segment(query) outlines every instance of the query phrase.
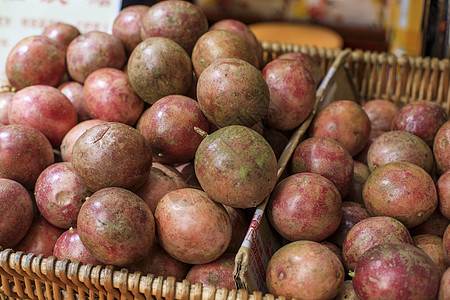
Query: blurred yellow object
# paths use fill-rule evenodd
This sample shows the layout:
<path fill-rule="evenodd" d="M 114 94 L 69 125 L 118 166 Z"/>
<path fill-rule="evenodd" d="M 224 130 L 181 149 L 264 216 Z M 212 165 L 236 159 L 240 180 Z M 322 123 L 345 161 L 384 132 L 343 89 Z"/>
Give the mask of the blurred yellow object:
<path fill-rule="evenodd" d="M 256 37 L 263 42 L 278 42 L 286 44 L 293 44 L 304 45 L 312 47 L 314 46 L 319 48 L 340 49 L 343 47 L 343 38 L 338 33 L 331 29 L 326 27 L 316 25 L 280 22 L 262 22 L 249 25 Z"/>

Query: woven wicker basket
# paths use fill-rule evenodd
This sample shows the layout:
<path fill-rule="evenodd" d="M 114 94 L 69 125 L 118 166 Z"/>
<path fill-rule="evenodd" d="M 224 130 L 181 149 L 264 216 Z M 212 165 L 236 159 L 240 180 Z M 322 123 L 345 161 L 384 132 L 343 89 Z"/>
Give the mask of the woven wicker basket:
<path fill-rule="evenodd" d="M 130 273 L 125 269 L 118 271 L 110 267 L 83 265 L 78 262 L 60 261 L 52 257 L 45 258 L 41 255 L 28 254 L 10 249 L 0 250 L 0 298 L 41 299 L 120 299 L 230 299 L 276 299 L 273 295 L 267 294 L 257 291 L 251 293 L 245 289 L 233 290 L 217 289 L 213 286 L 206 287 L 198 283 L 191 283 L 186 280 L 178 283 L 174 277 L 163 278 L 150 274 Z M 319 62 L 324 72 L 328 70 L 335 60 L 343 51 L 347 51 L 345 67 L 361 100 L 387 99 L 401 105 L 416 100 L 434 101 L 440 104 L 450 113 L 450 101 L 449 80 L 450 64 L 448 59 L 420 58 L 404 57 L 398 58 L 391 54 L 344 50 L 331 50 L 263 42 L 264 58 L 266 63 L 287 52 L 303 52 L 311 55 Z M 2 85 L 2 91 L 8 91 L 8 87 Z"/>

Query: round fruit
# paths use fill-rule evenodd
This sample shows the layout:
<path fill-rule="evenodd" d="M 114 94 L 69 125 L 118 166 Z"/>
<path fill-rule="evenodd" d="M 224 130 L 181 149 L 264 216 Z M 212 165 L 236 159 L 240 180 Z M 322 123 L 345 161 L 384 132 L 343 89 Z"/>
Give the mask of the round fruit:
<path fill-rule="evenodd" d="M 2 220 L 0 223 L 0 246 L 4 249 L 14 247 L 27 233 L 32 223 L 34 213 L 33 202 L 29 193 L 21 184 L 13 180 L 4 178 L 0 178 L 0 213 L 2 216 Z"/>
<path fill-rule="evenodd" d="M 112 30 L 113 35 L 117 37 L 121 40 L 124 45 L 126 53 L 128 57 L 134 49 L 142 40 L 141 35 L 142 19 L 145 13 L 148 11 L 149 7 L 148 5 L 140 5 L 136 4 L 125 7 L 121 10 L 114 20 Z"/>
<path fill-rule="evenodd" d="M 437 169 L 437 171 L 441 174 L 445 172 L 450 169 L 450 150 L 449 152 L 450 146 L 450 121 L 447 121 L 437 132 L 434 139 L 433 148 L 433 152 Z"/>
<path fill-rule="evenodd" d="M 233 274 L 235 265 L 235 253 L 225 253 L 215 260 L 209 263 L 203 264 L 198 264 L 193 266 L 189 271 L 186 276 L 186 280 L 193 284 L 200 282 L 205 286 L 209 286 L 213 285 L 219 289 L 225 288 L 229 290 L 236 289 L 236 285 L 233 278 Z"/>
<path fill-rule="evenodd" d="M 399 107 L 394 102 L 387 100 L 377 99 L 368 101 L 362 105 L 363 110 L 365 111 L 369 118 L 371 123 L 371 129 L 374 131 L 390 131 L 391 129 L 393 120 L 399 109 Z"/>
<path fill-rule="evenodd" d="M 126 59 L 125 49 L 123 44 L 119 38 L 109 33 L 98 31 L 90 31 L 76 37 L 76 38 L 71 41 L 67 48 L 66 61 L 67 59 L 67 69 L 70 76 L 73 80 L 83 83 L 87 76 L 92 72 L 101 68 L 108 67 L 120 69 L 124 66 Z"/>
<path fill-rule="evenodd" d="M 356 266 L 353 281 L 354 288 L 359 297 L 363 299 L 435 299 L 437 295 L 439 286 L 440 276 L 439 272 L 431 258 L 416 246 L 409 244 L 385 243 L 376 246 L 370 249 L 362 255 Z"/>
<path fill-rule="evenodd" d="M 66 67 L 66 53 L 64 45 L 46 36 L 29 36 L 19 41 L 10 51 L 6 60 L 5 69 L 8 80 L 12 86 L 19 90 L 32 85 L 44 85 L 55 86 L 60 83 L 65 73 Z"/>
<path fill-rule="evenodd" d="M 355 102 L 347 100 L 340 100 L 331 103 L 318 112 L 313 121 L 310 127 L 310 136 L 320 136 L 332 138 L 341 143 L 349 152 L 351 156 L 354 156 L 364 149 L 369 139 L 371 130 L 370 120 L 367 115 L 359 104 Z"/>
<path fill-rule="evenodd" d="M 377 167 L 390 162 L 398 162 L 403 161 L 413 163 L 424 169 L 426 171 L 431 174 L 434 167 L 434 158 L 431 148 L 419 137 L 411 133 L 404 131 L 389 131 L 382 134 L 373 141 L 368 150 L 367 156 L 368 166 L 371 172 Z"/>
<path fill-rule="evenodd" d="M 60 22 L 57 22 L 50 24 L 43 29 L 41 36 L 45 36 L 63 44 L 66 48 L 73 39 L 80 35 L 80 31 L 74 26 L 66 23 Z"/>
<path fill-rule="evenodd" d="M 81 121 L 67 132 L 62 141 L 60 147 L 61 156 L 63 161 L 70 162 L 72 161 L 72 154 L 73 146 L 78 138 L 87 130 L 92 127 L 99 124 L 107 122 L 99 119 L 91 119 L 89 120 Z"/>
<path fill-rule="evenodd" d="M 260 71 L 250 64 L 242 60 L 234 58 L 225 58 L 215 60 L 211 65 L 204 70 L 197 83 L 197 97 L 201 110 L 210 121 L 215 125 L 219 127 L 223 127 L 231 125 L 241 125 L 250 127 L 262 120 L 268 113 L 270 98 L 270 92 L 267 84 Z"/>
<path fill-rule="evenodd" d="M 277 57 L 280 59 L 292 59 L 301 62 L 304 67 L 309 70 L 317 86 L 320 83 L 324 74 L 318 62 L 310 55 L 305 53 L 299 52 L 286 52 Z"/>
<path fill-rule="evenodd" d="M 80 209 L 84 200 L 92 194 L 82 183 L 77 176 L 71 163 L 67 162 L 59 162 L 51 165 L 44 170 L 37 179 L 34 191 L 36 203 L 40 213 L 48 222 L 57 227 L 65 229 L 76 226 L 77 218 Z"/>
<path fill-rule="evenodd" d="M 73 147 L 72 156 L 72 163 L 76 173 L 82 182 L 93 192 L 106 187 L 121 187 L 134 191 L 141 187 L 148 178 L 152 162 L 152 152 L 149 143 L 139 131 L 128 125 L 122 123 L 112 122 L 106 122 L 94 126 L 85 131 L 76 141 Z"/>
<path fill-rule="evenodd" d="M 205 137 L 197 149 L 194 162 L 195 173 L 202 188 L 213 200 L 223 204 L 241 208 L 257 207 L 271 192 L 277 181 L 277 160 L 271 147 L 264 138 L 253 130 L 244 126 L 234 125 L 222 128 Z"/>
<path fill-rule="evenodd" d="M 44 134 L 55 148 L 59 147 L 63 138 L 68 131 L 78 123 L 78 116 L 74 106 L 70 101 L 61 91 L 54 87 L 46 85 L 33 85 L 16 92 L 10 104 L 9 111 L 9 118 L 10 124 L 21 125 L 26 125 L 35 128 Z"/>
<path fill-rule="evenodd" d="M 78 216 L 77 225 L 78 232 L 82 242 L 94 258 L 105 264 L 110 264 L 120 266 L 128 265 L 136 262 L 145 257 L 148 253 L 153 244 L 155 237 L 155 224 L 154 217 L 149 207 L 135 194 L 125 189 L 116 187 L 111 187 L 99 190 L 90 196 L 82 206 Z"/>
<path fill-rule="evenodd" d="M 393 120 L 392 126 L 392 130 L 400 130 L 409 132 L 421 138 L 431 147 L 436 133 L 443 124 L 448 121 L 448 117 L 443 107 L 439 103 L 428 101 L 415 101 L 405 105 L 398 111 Z"/>
<path fill-rule="evenodd" d="M 282 296 L 291 298 L 306 299 L 332 299 L 337 295 L 345 277 L 344 269 L 340 260 L 333 252 L 326 247 L 316 242 L 303 240 L 303 241 L 292 242 L 280 248 L 270 259 L 267 268 L 266 282 L 270 293 L 278 297 Z"/>
<path fill-rule="evenodd" d="M 380 216 L 378 217 L 371 217 L 364 219 L 357 223 L 350 229 L 345 237 L 342 249 L 344 264 L 347 270 L 354 270 L 355 266 L 363 253 L 376 245 L 388 242 L 408 243 L 413 244 L 412 238 L 407 228 L 399 221 L 393 218 L 385 216 Z"/>
<path fill-rule="evenodd" d="M 186 183 L 182 174 L 176 169 L 172 166 L 153 162 L 147 181 L 135 192 L 139 197 L 147 203 L 153 213 L 155 212 L 158 203 L 161 198 L 166 194 L 171 191 L 179 189 L 188 187 L 187 183 Z"/>
<path fill-rule="evenodd" d="M 91 255 L 82 242 L 79 236 L 77 228 L 72 228 L 71 228 L 62 233 L 56 242 L 53 251 L 53 255 L 59 260 L 67 259 L 73 262 L 80 262 L 85 265 L 90 264 L 95 265 L 101 265 L 101 262 L 97 260 Z"/>
<path fill-rule="evenodd" d="M 304 172 L 308 172 L 320 174 L 332 182 L 338 190 L 342 198 L 346 197 L 350 190 L 353 178 L 354 166 L 353 159 L 348 151 L 340 143 L 335 140 L 330 138 L 317 136 L 315 137 L 308 138 L 298 144 L 291 158 L 291 172 L 292 174 Z"/>
<path fill-rule="evenodd" d="M 64 229 L 59 228 L 49 223 L 43 216 L 38 216 L 34 218 L 32 223 L 28 231 L 22 240 L 18 244 L 14 246 L 14 251 L 22 251 L 25 253 L 33 253 L 37 255 L 41 254 L 45 257 L 50 257 L 53 253 L 54 245 L 60 236 L 64 231 Z"/>
<path fill-rule="evenodd" d="M 154 161 L 166 164 L 171 164 L 186 163 L 190 161 L 194 158 L 198 146 L 204 138 L 194 130 L 195 126 L 207 132 L 209 131 L 209 122 L 202 112 L 197 101 L 186 96 L 178 95 L 169 95 L 158 100 L 150 107 L 144 111 L 140 117 L 136 127 L 150 143 L 154 157 Z"/>
<path fill-rule="evenodd" d="M 437 206 L 438 202 L 436 187 L 432 178 L 425 170 L 414 164 L 407 162 L 392 162 L 377 167 L 371 174 L 364 185 L 363 192 L 363 199 L 366 207 L 370 214 L 374 216 L 390 216 L 399 220 L 409 228 L 416 226 L 422 223 L 433 213 Z"/>
<path fill-rule="evenodd" d="M 268 217 L 272 225 L 278 233 L 290 241 L 305 240 L 321 241 L 329 236 L 339 227 L 342 217 L 342 202 L 338 191 L 331 181 L 318 174 L 312 173 L 297 173 L 286 178 L 276 185 L 268 204 Z"/>
<path fill-rule="evenodd" d="M 45 168 L 54 163 L 54 156 L 52 147 L 48 139 L 39 131 L 31 127 L 22 125 L 8 125 L 0 127 L 0 178 L 6 178 L 17 181 L 29 190 L 33 190 L 37 179 L 39 175 Z"/>
<path fill-rule="evenodd" d="M 316 83 L 311 74 L 301 62 L 295 60 L 285 59 L 276 59 L 266 64 L 262 71 L 262 74 L 268 85 L 270 92 L 270 96 L 269 111 L 266 120 L 268 125 L 272 128 L 285 131 L 295 129 L 309 116 L 313 109 L 316 98 Z"/>
<path fill-rule="evenodd" d="M 177 94 L 184 95 L 188 93 L 192 88 L 193 76 L 191 59 L 185 50 L 178 44 L 174 41 L 163 37 L 152 37 L 144 40 L 136 46 L 129 58 L 127 66 L 127 72 L 130 82 L 134 89 L 141 99 L 150 104 L 154 103 L 159 99 L 165 96 Z"/>
<path fill-rule="evenodd" d="M 443 245 L 443 239 L 438 236 L 430 234 L 423 234 L 419 235 L 413 236 L 413 240 L 415 245 L 421 249 L 433 260 L 441 275 L 442 275 L 449 266 L 444 250 Z"/>
<path fill-rule="evenodd" d="M 150 7 L 142 17 L 141 34 L 142 40 L 152 37 L 164 37 L 172 40 L 179 44 L 190 55 L 195 44 L 199 37 L 208 31 L 208 20 L 202 9 L 196 5 L 187 1 L 171 0 L 173 1 L 163 1 L 156 3 Z"/>
<path fill-rule="evenodd" d="M 83 100 L 87 111 L 92 118 L 113 122 L 119 122 L 133 126 L 140 116 L 144 109 L 144 102 L 135 92 L 127 76 L 123 71 L 113 68 L 101 68 L 94 71 L 87 76 L 84 83 L 83 94 Z"/>
<path fill-rule="evenodd" d="M 211 262 L 221 256 L 227 248 L 230 242 L 232 234 L 232 227 L 229 215 L 223 206 L 214 201 L 205 193 L 197 189 L 189 188 L 185 188 L 170 192 L 161 198 L 155 210 L 155 216 L 158 240 L 163 248 L 173 257 L 183 262 L 191 264 L 202 264 Z"/>
<path fill-rule="evenodd" d="M 259 63 L 257 55 L 250 44 L 247 41 L 237 34 L 233 32 L 225 30 L 209 30 L 201 36 L 197 40 L 192 51 L 192 62 L 195 73 L 198 78 L 212 63 L 218 59 L 230 58 L 239 59 L 248 63 L 257 69 L 259 69 Z"/>

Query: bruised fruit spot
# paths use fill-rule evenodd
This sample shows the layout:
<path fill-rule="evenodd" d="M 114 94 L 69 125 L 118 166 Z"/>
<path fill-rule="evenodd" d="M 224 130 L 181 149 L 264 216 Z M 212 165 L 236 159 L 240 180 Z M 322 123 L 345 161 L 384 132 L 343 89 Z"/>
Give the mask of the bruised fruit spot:
<path fill-rule="evenodd" d="M 442 138 L 440 141 L 440 147 L 444 148 L 448 146 L 449 142 L 447 138 Z"/>

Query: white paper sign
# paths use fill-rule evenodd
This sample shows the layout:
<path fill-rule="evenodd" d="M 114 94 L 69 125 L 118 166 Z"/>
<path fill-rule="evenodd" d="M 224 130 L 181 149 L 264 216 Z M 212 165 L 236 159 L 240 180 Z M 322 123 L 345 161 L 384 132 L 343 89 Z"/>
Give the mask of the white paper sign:
<path fill-rule="evenodd" d="M 0 77 L 5 76 L 4 72 L 7 55 L 15 44 L 25 37 L 41 34 L 44 28 L 50 24 L 58 21 L 73 25 L 82 33 L 93 30 L 98 30 L 111 33 L 114 20 L 119 13 L 122 2 L 121 0 L 0 0 L 0 69 L 1 73 Z"/>

